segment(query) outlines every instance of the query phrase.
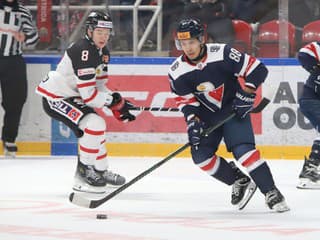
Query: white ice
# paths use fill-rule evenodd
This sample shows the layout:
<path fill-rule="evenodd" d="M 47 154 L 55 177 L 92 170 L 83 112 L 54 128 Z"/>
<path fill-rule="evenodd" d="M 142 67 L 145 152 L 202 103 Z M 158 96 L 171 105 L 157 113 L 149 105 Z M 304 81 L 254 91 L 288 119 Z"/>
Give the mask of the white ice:
<path fill-rule="evenodd" d="M 75 206 L 67 200 L 71 190 L 76 163 L 76 157 L 57 158 L 53 157 L 20 157 L 15 159 L 0 159 L 0 240 L 7 240 L 121 240 L 234 240 L 242 239 L 249 240 L 302 240 L 314 240 L 319 239 L 320 227 L 320 190 L 298 190 L 296 186 L 303 161 L 273 160 L 268 161 L 278 187 L 285 196 L 292 211 L 284 213 L 276 213 L 269 210 L 265 205 L 263 196 L 258 190 L 245 209 L 240 212 L 230 204 L 230 197 L 231 187 L 225 185 L 208 176 L 194 165 L 190 159 L 174 158 L 99 207 L 95 209 L 88 209 Z M 110 165 L 113 170 L 131 179 L 162 159 L 160 158 L 110 158 Z M 96 220 L 96 214 L 107 214 L 108 220 Z"/>

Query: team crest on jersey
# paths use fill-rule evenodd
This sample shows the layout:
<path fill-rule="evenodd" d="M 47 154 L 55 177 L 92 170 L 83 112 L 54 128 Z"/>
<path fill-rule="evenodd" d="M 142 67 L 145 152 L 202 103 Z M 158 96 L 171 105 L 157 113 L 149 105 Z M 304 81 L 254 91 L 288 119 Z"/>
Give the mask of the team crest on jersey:
<path fill-rule="evenodd" d="M 220 85 L 221 86 L 216 87 L 210 82 L 204 82 L 200 84 L 199 84 L 196 89 L 201 93 L 203 93 L 207 100 L 215 105 L 220 108 L 221 108 L 224 92 L 224 84 Z"/>
<path fill-rule="evenodd" d="M 215 86 L 210 82 L 204 82 L 200 84 L 196 87 L 197 91 L 202 92 L 207 92 L 211 91 L 215 89 Z"/>

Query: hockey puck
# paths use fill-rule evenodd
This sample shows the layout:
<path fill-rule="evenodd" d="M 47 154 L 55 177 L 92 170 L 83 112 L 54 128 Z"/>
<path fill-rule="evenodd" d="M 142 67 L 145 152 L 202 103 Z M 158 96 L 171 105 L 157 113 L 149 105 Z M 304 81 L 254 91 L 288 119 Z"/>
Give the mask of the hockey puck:
<path fill-rule="evenodd" d="M 107 219 L 107 215 L 105 214 L 97 214 L 96 217 L 98 219 Z"/>

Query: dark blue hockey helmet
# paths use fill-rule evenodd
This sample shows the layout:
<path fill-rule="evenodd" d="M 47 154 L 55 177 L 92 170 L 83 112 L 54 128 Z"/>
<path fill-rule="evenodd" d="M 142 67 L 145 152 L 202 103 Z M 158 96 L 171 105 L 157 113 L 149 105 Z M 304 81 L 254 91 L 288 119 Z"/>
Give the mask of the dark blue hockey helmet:
<path fill-rule="evenodd" d="M 112 32 L 113 26 L 112 19 L 108 13 L 106 13 L 98 11 L 92 11 L 88 16 L 86 20 L 86 29 L 88 29 L 92 31 L 96 28 L 106 28 L 111 30 Z"/>
<path fill-rule="evenodd" d="M 199 19 L 193 18 L 185 18 L 187 19 L 183 19 L 180 21 L 176 30 L 176 35 L 175 39 L 177 50 L 181 50 L 180 40 L 190 39 L 195 38 L 199 40 L 201 43 L 204 39 L 204 27 L 201 23 Z"/>

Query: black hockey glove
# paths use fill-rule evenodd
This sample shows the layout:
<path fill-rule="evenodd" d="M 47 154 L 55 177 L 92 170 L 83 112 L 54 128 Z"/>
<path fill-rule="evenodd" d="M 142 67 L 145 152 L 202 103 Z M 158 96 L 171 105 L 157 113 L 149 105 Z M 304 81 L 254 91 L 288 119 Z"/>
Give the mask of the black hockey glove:
<path fill-rule="evenodd" d="M 133 104 L 127 100 L 121 97 L 120 93 L 116 92 L 115 92 L 112 94 L 113 98 L 112 102 L 109 106 L 109 107 L 112 111 L 112 112 L 116 119 L 123 122 L 132 121 L 136 119 L 136 117 L 129 112 L 129 110 L 132 106 L 133 108 Z"/>
<path fill-rule="evenodd" d="M 235 99 L 234 98 L 233 103 L 232 107 L 237 116 L 241 118 L 245 118 L 247 114 L 251 112 L 253 108 L 254 103 L 256 94 L 254 93 L 248 93 L 243 90 L 244 89 L 240 89 L 236 92 Z"/>
<path fill-rule="evenodd" d="M 197 148 L 200 143 L 201 139 L 201 134 L 203 131 L 204 127 L 204 123 L 197 117 L 193 115 L 187 118 L 187 129 L 189 141 L 190 145 Z"/>

